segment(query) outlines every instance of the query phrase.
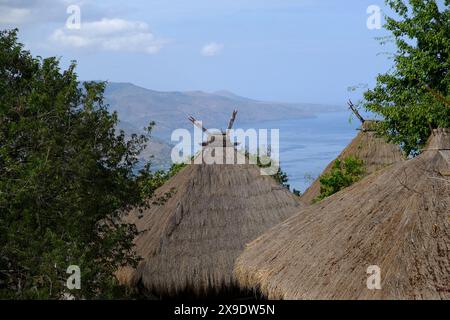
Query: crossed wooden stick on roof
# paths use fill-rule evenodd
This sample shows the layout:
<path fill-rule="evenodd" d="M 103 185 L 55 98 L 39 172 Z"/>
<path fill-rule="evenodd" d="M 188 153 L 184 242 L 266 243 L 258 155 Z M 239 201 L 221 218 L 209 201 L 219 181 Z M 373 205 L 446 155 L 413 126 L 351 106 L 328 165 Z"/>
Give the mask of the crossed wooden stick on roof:
<path fill-rule="evenodd" d="M 365 120 L 359 113 L 357 109 L 353 104 L 351 100 L 349 99 L 350 100 L 346 103 L 350 106 L 349 107 L 358 118 L 361 122 L 362 123 L 366 122 L 365 121 Z"/>
<path fill-rule="evenodd" d="M 214 134 L 212 133 L 206 128 L 202 125 L 200 121 L 196 120 L 194 117 L 190 116 L 188 118 L 193 124 L 199 128 L 205 133 L 208 135 L 208 141 L 201 144 L 205 146 L 211 143 L 215 140 Z M 237 109 L 233 110 L 233 111 L 228 124 L 227 129 L 227 131 L 231 129 L 234 123 L 237 113 Z M 222 135 L 226 135 L 227 133 L 228 132 L 222 130 Z"/>

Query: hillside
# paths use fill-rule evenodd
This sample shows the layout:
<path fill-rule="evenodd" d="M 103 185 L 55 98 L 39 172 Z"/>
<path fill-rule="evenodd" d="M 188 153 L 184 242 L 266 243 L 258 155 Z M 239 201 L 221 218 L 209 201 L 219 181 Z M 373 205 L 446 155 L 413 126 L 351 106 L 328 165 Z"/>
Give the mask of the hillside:
<path fill-rule="evenodd" d="M 153 138 L 149 149 L 145 151 L 145 156 L 154 155 L 154 162 L 159 168 L 161 164 L 166 164 L 170 157 L 171 143 L 170 138 L 172 131 L 178 128 L 192 129 L 191 124 L 187 119 L 190 114 L 203 122 L 207 128 L 222 128 L 226 125 L 233 109 L 238 109 L 239 113 L 234 128 L 239 128 L 239 123 L 255 123 L 266 121 L 314 117 L 318 113 L 342 111 L 344 107 L 314 104 L 297 104 L 259 101 L 239 96 L 225 90 L 212 93 L 208 93 L 200 91 L 178 92 L 165 92 L 150 90 L 128 83 L 109 83 L 105 91 L 105 98 L 110 107 L 110 111 L 117 111 L 121 122 L 120 126 L 126 133 L 139 132 L 151 121 L 155 121 L 156 125 L 152 133 Z"/>
<path fill-rule="evenodd" d="M 241 97 L 227 91 L 221 91 L 213 93 L 208 93 L 200 91 L 178 92 L 163 92 L 146 89 L 129 83 L 109 83 L 106 89 L 105 98 L 111 109 L 117 111 L 120 119 L 136 128 L 142 128 L 150 121 L 155 121 L 157 125 L 154 131 L 154 135 L 166 141 L 170 141 L 170 133 L 177 128 L 190 128 L 190 124 L 187 120 L 187 116 L 191 115 L 203 121 L 207 127 L 221 128 L 226 124 L 233 109 L 239 109 L 239 115 L 235 124 L 262 121 L 312 117 L 317 113 L 342 110 L 342 107 L 311 104 L 295 104 L 272 102 L 263 102 Z"/>

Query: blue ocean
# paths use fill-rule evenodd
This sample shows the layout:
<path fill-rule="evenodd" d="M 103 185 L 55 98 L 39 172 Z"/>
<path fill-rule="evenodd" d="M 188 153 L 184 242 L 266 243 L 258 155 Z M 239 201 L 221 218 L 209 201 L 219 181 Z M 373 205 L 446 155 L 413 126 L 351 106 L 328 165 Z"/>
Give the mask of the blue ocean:
<path fill-rule="evenodd" d="M 359 122 L 355 119 L 350 119 L 349 112 L 335 112 L 319 114 L 313 118 L 283 120 L 281 121 L 270 121 L 255 123 L 242 123 L 238 126 L 244 129 L 254 128 L 257 129 L 280 129 L 280 162 L 282 170 L 288 174 L 290 187 L 299 190 L 303 192 L 311 183 L 314 179 L 318 177 L 329 162 L 333 160 L 357 134 L 356 130 L 359 126 Z"/>

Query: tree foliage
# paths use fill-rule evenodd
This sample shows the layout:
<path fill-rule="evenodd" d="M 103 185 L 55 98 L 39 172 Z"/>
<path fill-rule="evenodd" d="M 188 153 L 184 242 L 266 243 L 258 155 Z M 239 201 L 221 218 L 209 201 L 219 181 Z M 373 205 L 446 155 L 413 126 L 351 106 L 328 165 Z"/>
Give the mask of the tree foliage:
<path fill-rule="evenodd" d="M 321 175 L 319 179 L 320 183 L 320 195 L 312 202 L 317 202 L 347 187 L 351 185 L 362 178 L 364 171 L 363 165 L 363 161 L 353 156 L 346 157 L 342 160 L 336 159 L 330 171 Z"/>
<path fill-rule="evenodd" d="M 172 164 L 168 171 L 160 170 L 152 172 L 150 167 L 150 163 L 146 164 L 146 165 L 144 170 L 140 172 L 140 176 L 138 178 L 138 182 L 141 192 L 142 198 L 146 198 L 154 194 L 157 188 L 161 187 L 168 180 L 175 175 L 182 169 L 187 165 L 184 163 L 176 163 Z"/>
<path fill-rule="evenodd" d="M 439 6 L 435 0 L 387 0 L 386 2 L 395 13 L 397 17 L 387 17 L 385 28 L 391 33 L 397 47 L 394 57 L 394 66 L 388 73 L 378 75 L 376 86 L 364 94 L 364 105 L 366 109 L 381 115 L 385 121 L 379 123 L 379 131 L 391 141 L 401 145 L 406 154 L 417 154 L 423 146 L 430 134 L 430 129 L 438 127 L 450 127 L 450 114 L 449 97 L 450 81 L 449 72 L 450 62 L 449 58 L 450 44 L 450 19 L 449 0 L 447 0 Z"/>
<path fill-rule="evenodd" d="M 148 139 L 148 135 L 134 135 L 126 139 L 123 131 L 116 133 L 117 115 L 109 113 L 103 101 L 104 83 L 89 82 L 81 84 L 77 79 L 74 61 L 65 71 L 61 70 L 57 59 L 34 57 L 17 41 L 17 30 L 0 32 L 0 298 L 61 298 L 64 293 L 86 298 L 108 298 L 121 296 L 124 292 L 115 280 L 114 273 L 120 265 L 136 265 L 138 259 L 132 251 L 132 240 L 136 234 L 135 226 L 119 222 L 129 207 L 142 205 L 144 197 L 151 195 L 154 188 L 143 189 L 143 185 L 154 184 L 153 177 L 147 167 L 138 174 L 134 173 L 138 157 Z M 67 269 L 71 265 L 78 265 L 81 270 L 81 289 L 68 291 L 66 287 Z"/>

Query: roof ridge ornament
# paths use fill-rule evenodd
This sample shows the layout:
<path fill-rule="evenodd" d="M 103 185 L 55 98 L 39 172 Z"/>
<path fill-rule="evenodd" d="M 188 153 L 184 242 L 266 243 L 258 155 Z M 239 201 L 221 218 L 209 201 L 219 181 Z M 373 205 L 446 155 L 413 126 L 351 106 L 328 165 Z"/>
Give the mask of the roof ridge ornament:
<path fill-rule="evenodd" d="M 360 115 L 360 114 L 357 109 L 352 102 L 350 98 L 347 103 L 349 107 L 352 111 L 357 117 L 361 122 L 363 125 L 366 120 Z"/>
<path fill-rule="evenodd" d="M 188 119 L 196 126 L 201 129 L 204 133 L 208 135 L 208 140 L 204 142 L 203 141 L 201 145 L 205 147 L 217 140 L 216 139 L 216 136 L 221 135 L 225 138 L 223 139 L 227 139 L 229 134 L 229 130 L 231 130 L 235 121 L 237 113 L 237 109 L 234 109 L 232 113 L 226 130 L 221 130 L 220 134 L 215 134 L 206 128 L 202 125 L 201 121 L 196 120 L 193 116 L 189 116 Z M 231 145 L 235 146 L 240 145 L 238 144 L 240 143 L 236 142 Z M 223 142 L 224 146 L 228 145 L 226 140 Z"/>

